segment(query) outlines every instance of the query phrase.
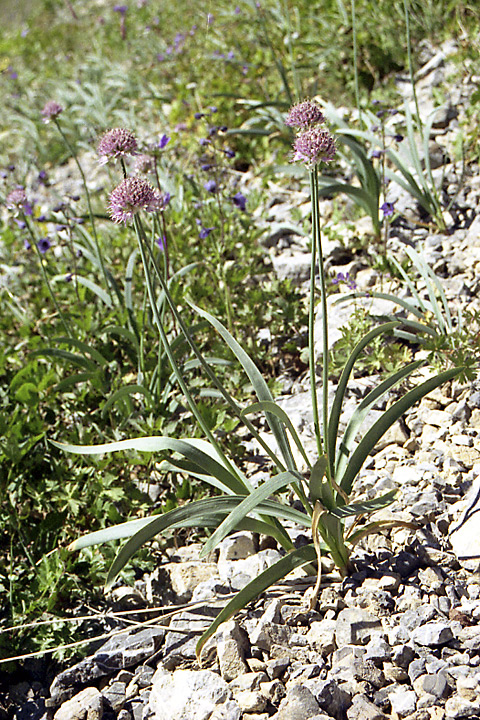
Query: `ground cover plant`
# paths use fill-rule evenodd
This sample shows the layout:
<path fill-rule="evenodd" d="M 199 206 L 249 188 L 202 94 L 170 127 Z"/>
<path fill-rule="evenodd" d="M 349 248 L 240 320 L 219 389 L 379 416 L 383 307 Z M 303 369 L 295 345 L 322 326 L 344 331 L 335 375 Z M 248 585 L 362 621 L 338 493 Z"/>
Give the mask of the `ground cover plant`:
<path fill-rule="evenodd" d="M 192 436 L 198 449 L 205 433 L 220 452 L 241 462 L 242 446 L 233 433 L 240 418 L 217 402 L 222 389 L 208 386 L 201 371 L 213 372 L 241 409 L 251 403 L 252 376 L 245 378 L 234 337 L 264 371 L 281 364 L 285 346 L 293 364 L 299 363 L 301 346 L 292 351 L 291 338 L 306 336 L 308 311 L 295 288 L 272 278 L 256 219 L 268 201 L 268 172 L 289 160 L 294 130 L 283 124 L 288 106 L 321 90 L 322 100 L 355 104 L 355 94 L 367 105 L 370 91 L 391 93 L 389 72 L 408 68 L 407 48 L 397 41 L 405 32 L 405 3 L 379 3 L 383 23 L 372 26 L 373 3 L 239 3 L 237 8 L 219 1 L 198 16 L 185 7 L 146 2 L 122 6 L 48 2 L 34 6 L 29 21 L 1 35 L 2 83 L 6 111 L 2 120 L 2 264 L 7 279 L 2 286 L 2 413 L 1 480 L 3 492 L 1 582 L 5 597 L 4 628 L 39 618 L 42 613 L 63 614 L 87 599 L 101 604 L 101 585 L 117 550 L 109 546 L 75 555 L 65 548 L 79 535 L 144 515 L 147 528 L 153 503 L 144 489 L 158 472 L 157 461 L 168 458 L 171 470 L 162 477 L 162 494 L 152 509 L 160 519 L 195 499 L 210 503 L 198 468 L 170 457 L 165 450 L 178 449 L 179 438 Z M 347 565 L 338 507 L 348 505 L 338 489 L 330 455 L 325 482 L 320 460 L 309 493 L 316 524 L 323 540 L 299 559 L 313 562 L 330 541 L 340 565 Z M 136 179 L 136 191 L 152 186 L 154 194 L 142 199 L 144 209 L 151 210 L 161 195 L 162 211 L 149 233 L 137 227 L 141 242 L 137 249 L 128 228 L 110 222 L 106 198 L 121 185 L 123 172 Z M 160 454 L 135 453 L 133 468 L 115 453 L 96 460 L 60 453 L 50 440 L 86 446 L 154 435 L 170 438 Z M 433 37 L 458 21 L 476 23 L 464 3 L 439 3 L 425 8 L 411 4 L 409 17 L 413 50 L 423 37 Z M 1 634 L 5 655 L 61 643 L 70 633 L 61 625 Z M 265 411 L 281 440 L 286 432 L 272 403 L 275 371 L 267 377 L 256 411 Z M 386 228 L 381 174 L 368 199 L 378 234 Z M 128 129 L 114 163 L 98 164 L 102 140 L 107 150 L 116 137 L 105 135 L 110 128 Z M 239 519 L 228 502 L 214 519 L 227 533 Z M 259 339 L 258 331 L 268 326 L 274 339 L 274 363 Z M 351 144 L 366 183 L 373 178 L 359 144 Z M 156 562 L 144 549 L 127 579 Z M 263 492 L 283 489 L 283 481 L 304 482 L 277 474 Z M 120 212 L 128 184 L 110 202 L 111 213 Z M 353 73 L 352 12 L 354 7 L 358 74 Z M 193 405 L 187 406 L 179 378 L 186 378 Z M 235 501 L 239 507 L 248 495 L 236 483 Z M 289 545 L 280 526 L 269 530 Z M 194 422 L 192 407 L 198 408 L 202 433 Z M 350 137 L 370 141 L 357 127 Z M 147 287 L 141 269 L 141 249 L 149 283 Z M 323 417 L 323 427 L 335 427 L 335 419 Z M 464 52 L 475 55 L 475 45 L 466 43 Z M 194 335 L 198 356 L 187 339 Z M 311 246 L 318 249 L 318 227 Z M 321 191 L 314 181 L 313 198 Z M 166 335 L 158 341 L 159 325 Z M 350 480 L 342 490 L 349 496 Z"/>

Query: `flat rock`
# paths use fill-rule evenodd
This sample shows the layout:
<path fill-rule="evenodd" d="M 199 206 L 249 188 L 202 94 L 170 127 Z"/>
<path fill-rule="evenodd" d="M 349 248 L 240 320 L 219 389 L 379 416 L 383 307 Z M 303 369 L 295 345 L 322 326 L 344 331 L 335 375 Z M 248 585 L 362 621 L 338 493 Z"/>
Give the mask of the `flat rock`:
<path fill-rule="evenodd" d="M 103 714 L 103 699 L 101 694 L 96 687 L 88 687 L 81 691 L 68 701 L 64 702 L 54 715 L 54 720 L 102 720 Z"/>
<path fill-rule="evenodd" d="M 230 701 L 223 714 L 225 718 L 232 715 L 236 703 L 232 699 L 232 694 L 226 682 L 217 674 L 208 670 L 197 671 L 178 669 L 171 673 L 167 673 L 161 667 L 155 674 L 152 681 L 152 688 L 149 700 L 149 706 L 153 720 L 211 720 L 214 711 L 220 719 L 222 710 L 221 706 Z"/>

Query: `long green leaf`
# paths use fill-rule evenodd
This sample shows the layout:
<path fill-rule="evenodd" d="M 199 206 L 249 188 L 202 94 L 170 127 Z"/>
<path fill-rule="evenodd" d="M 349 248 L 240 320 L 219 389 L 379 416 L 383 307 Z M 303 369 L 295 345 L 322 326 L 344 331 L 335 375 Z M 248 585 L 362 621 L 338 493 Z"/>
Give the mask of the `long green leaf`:
<path fill-rule="evenodd" d="M 425 363 L 425 360 L 418 360 L 410 364 L 389 376 L 371 391 L 367 395 L 357 407 L 352 415 L 343 435 L 339 447 L 336 459 L 335 472 L 335 479 L 341 478 L 344 472 L 358 431 L 373 405 L 377 402 L 393 387 L 411 374 L 417 369 Z"/>
<path fill-rule="evenodd" d="M 454 378 L 462 372 L 464 368 L 452 368 L 429 379 L 410 391 L 387 410 L 382 415 L 366 434 L 357 446 L 350 459 L 344 474 L 338 481 L 347 495 L 351 493 L 353 482 L 368 456 L 378 441 L 395 422 L 411 407 L 418 401 L 445 382 Z"/>
<path fill-rule="evenodd" d="M 209 627 L 203 634 L 197 643 L 196 652 L 198 657 L 204 644 L 215 632 L 220 625 L 234 615 L 251 601 L 277 582 L 289 574 L 292 570 L 315 561 L 317 557 L 313 544 L 292 551 L 268 568 L 236 594 L 234 598 L 223 608 Z"/>
<path fill-rule="evenodd" d="M 337 507 L 333 510 L 329 513 L 338 519 L 343 519 L 347 517 L 365 514 L 370 514 L 386 507 L 394 501 L 398 491 L 396 489 L 376 498 L 368 501 L 353 503 L 346 505 Z"/>
<path fill-rule="evenodd" d="M 153 401 L 153 397 L 150 391 L 142 385 L 135 384 L 131 384 L 122 387 L 110 395 L 102 408 L 102 414 L 106 414 L 112 406 L 118 402 L 130 397 L 134 394 L 139 393 L 144 395 L 151 404 Z"/>
<path fill-rule="evenodd" d="M 411 300 L 407 300 L 400 298 L 388 293 L 379 292 L 377 291 L 365 292 L 357 291 L 359 292 L 349 293 L 334 300 L 333 304 L 340 304 L 348 301 L 354 298 L 360 297 L 369 298 L 374 298 L 387 300 L 402 307 L 411 313 L 415 315 L 420 319 L 424 318 L 425 312 L 420 311 L 416 305 Z"/>
<path fill-rule="evenodd" d="M 111 299 L 107 292 L 103 290 L 100 286 L 91 280 L 76 274 L 75 279 L 77 283 L 85 287 L 95 294 L 107 307 L 112 308 L 113 304 Z"/>
<path fill-rule="evenodd" d="M 267 384 L 255 364 L 223 325 L 214 316 L 191 303 L 189 303 L 198 314 L 209 322 L 217 331 L 237 358 L 247 374 L 260 401 L 267 401 L 274 402 L 273 397 Z M 293 470 L 297 470 L 285 430 L 277 418 L 272 413 L 266 413 L 266 418 L 272 432 L 273 433 L 288 469 Z"/>
<path fill-rule="evenodd" d="M 399 322 L 392 322 L 383 324 L 369 331 L 356 346 L 350 355 L 344 367 L 340 377 L 331 410 L 328 427 L 329 437 L 329 445 L 330 455 L 329 460 L 331 476 L 334 477 L 334 464 L 335 456 L 339 421 L 345 393 L 350 376 L 357 359 L 366 346 L 373 340 L 380 335 L 392 332 L 394 328 L 398 326 Z"/>
<path fill-rule="evenodd" d="M 251 493 L 240 503 L 235 508 L 225 519 L 204 545 L 201 555 L 204 556 L 210 552 L 231 532 L 237 527 L 239 522 L 250 513 L 256 510 L 258 505 L 272 495 L 289 484 L 298 482 L 299 478 L 288 471 L 274 476 L 268 479 Z"/>
<path fill-rule="evenodd" d="M 86 358 L 90 355 L 93 360 L 94 360 L 102 367 L 108 365 L 108 360 L 97 350 L 86 343 L 76 338 L 62 336 L 53 339 L 53 341 L 59 344 L 63 344 L 80 350 Z"/>
<path fill-rule="evenodd" d="M 79 454 L 101 454 L 109 452 L 132 450 L 143 452 L 158 452 L 165 450 L 177 452 L 198 465 L 204 469 L 206 473 L 215 477 L 224 485 L 226 490 L 243 495 L 250 490 L 240 477 L 236 477 L 219 461 L 219 457 L 212 446 L 205 441 L 201 442 L 190 439 L 177 440 L 177 439 L 159 436 L 153 436 L 124 440 L 105 444 L 81 446 L 62 443 L 51 440 L 50 442 L 64 451 Z"/>
<path fill-rule="evenodd" d="M 312 466 L 298 435 L 290 419 L 284 410 L 274 402 L 270 401 L 261 401 L 252 404 L 243 410 L 241 414 L 245 415 L 258 412 L 259 411 L 265 411 L 277 416 L 280 421 L 283 422 L 290 433 L 295 443 L 306 463 L 308 468 Z"/>
<path fill-rule="evenodd" d="M 36 350 L 31 353 L 32 357 L 37 357 L 41 356 L 57 358 L 68 361 L 75 365 L 85 368 L 93 373 L 98 371 L 98 367 L 92 360 L 68 351 L 57 348 L 43 348 L 45 349 Z"/>

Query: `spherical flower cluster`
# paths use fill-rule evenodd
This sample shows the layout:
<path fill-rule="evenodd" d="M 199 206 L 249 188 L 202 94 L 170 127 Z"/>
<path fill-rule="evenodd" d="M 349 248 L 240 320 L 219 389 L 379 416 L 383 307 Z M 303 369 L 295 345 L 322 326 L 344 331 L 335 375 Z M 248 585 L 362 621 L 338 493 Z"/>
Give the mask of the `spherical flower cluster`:
<path fill-rule="evenodd" d="M 127 155 L 131 155 L 136 154 L 137 148 L 137 142 L 133 133 L 127 129 L 119 128 L 115 128 L 106 132 L 100 140 L 97 149 L 100 156 L 100 164 L 106 164 L 110 158 L 116 159 L 121 158 Z"/>
<path fill-rule="evenodd" d="M 43 122 L 47 123 L 51 120 L 57 118 L 63 111 L 63 107 L 53 100 L 49 100 L 45 105 L 41 113 L 43 117 Z"/>
<path fill-rule="evenodd" d="M 311 168 L 322 162 L 328 163 L 334 158 L 336 151 L 335 140 L 328 130 L 318 127 L 313 127 L 298 135 L 294 143 L 294 149 L 293 162 L 297 161 L 304 162 L 307 166 Z"/>
<path fill-rule="evenodd" d="M 138 177 L 133 176 L 125 179 L 112 191 L 108 208 L 113 221 L 117 223 L 122 223 L 126 224 L 131 221 L 136 213 L 141 210 L 152 212 L 162 210 L 166 204 L 167 200 L 146 181 Z"/>
<path fill-rule="evenodd" d="M 32 204 L 28 201 L 27 196 L 25 191 L 22 187 L 18 187 L 11 191 L 7 196 L 5 204 L 7 208 L 11 210 L 16 212 L 21 211 L 26 215 L 32 215 L 33 210 L 32 208 Z"/>
<path fill-rule="evenodd" d="M 315 102 L 308 100 L 292 106 L 285 121 L 287 125 L 297 129 L 297 134 L 293 147 L 294 151 L 292 161 L 297 162 L 303 162 L 310 170 L 322 162 L 329 163 L 335 155 L 336 151 L 335 141 L 333 137 L 325 127 L 321 127 L 325 122 L 325 118 L 320 108 Z"/>
<path fill-rule="evenodd" d="M 325 122 L 325 118 L 319 106 L 313 101 L 308 100 L 295 104 L 289 111 L 284 123 L 288 126 L 300 129 L 306 129 L 318 124 Z"/>

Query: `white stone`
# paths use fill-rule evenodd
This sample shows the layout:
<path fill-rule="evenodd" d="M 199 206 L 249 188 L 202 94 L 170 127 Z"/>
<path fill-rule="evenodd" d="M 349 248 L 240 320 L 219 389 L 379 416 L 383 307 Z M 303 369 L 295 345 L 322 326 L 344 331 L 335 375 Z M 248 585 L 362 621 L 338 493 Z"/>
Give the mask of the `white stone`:
<path fill-rule="evenodd" d="M 87 687 L 69 700 L 63 703 L 54 716 L 54 720 L 101 720 L 103 713 L 103 699 L 101 694 L 97 688 L 91 687 Z"/>
<path fill-rule="evenodd" d="M 152 714 L 152 720 L 206 720 L 210 720 L 214 711 L 220 711 L 221 706 L 231 700 L 231 691 L 225 681 L 217 674 L 208 670 L 195 671 L 179 669 L 170 674 L 165 672 L 163 668 L 156 672 L 152 680 L 152 688 L 148 704 Z"/>

